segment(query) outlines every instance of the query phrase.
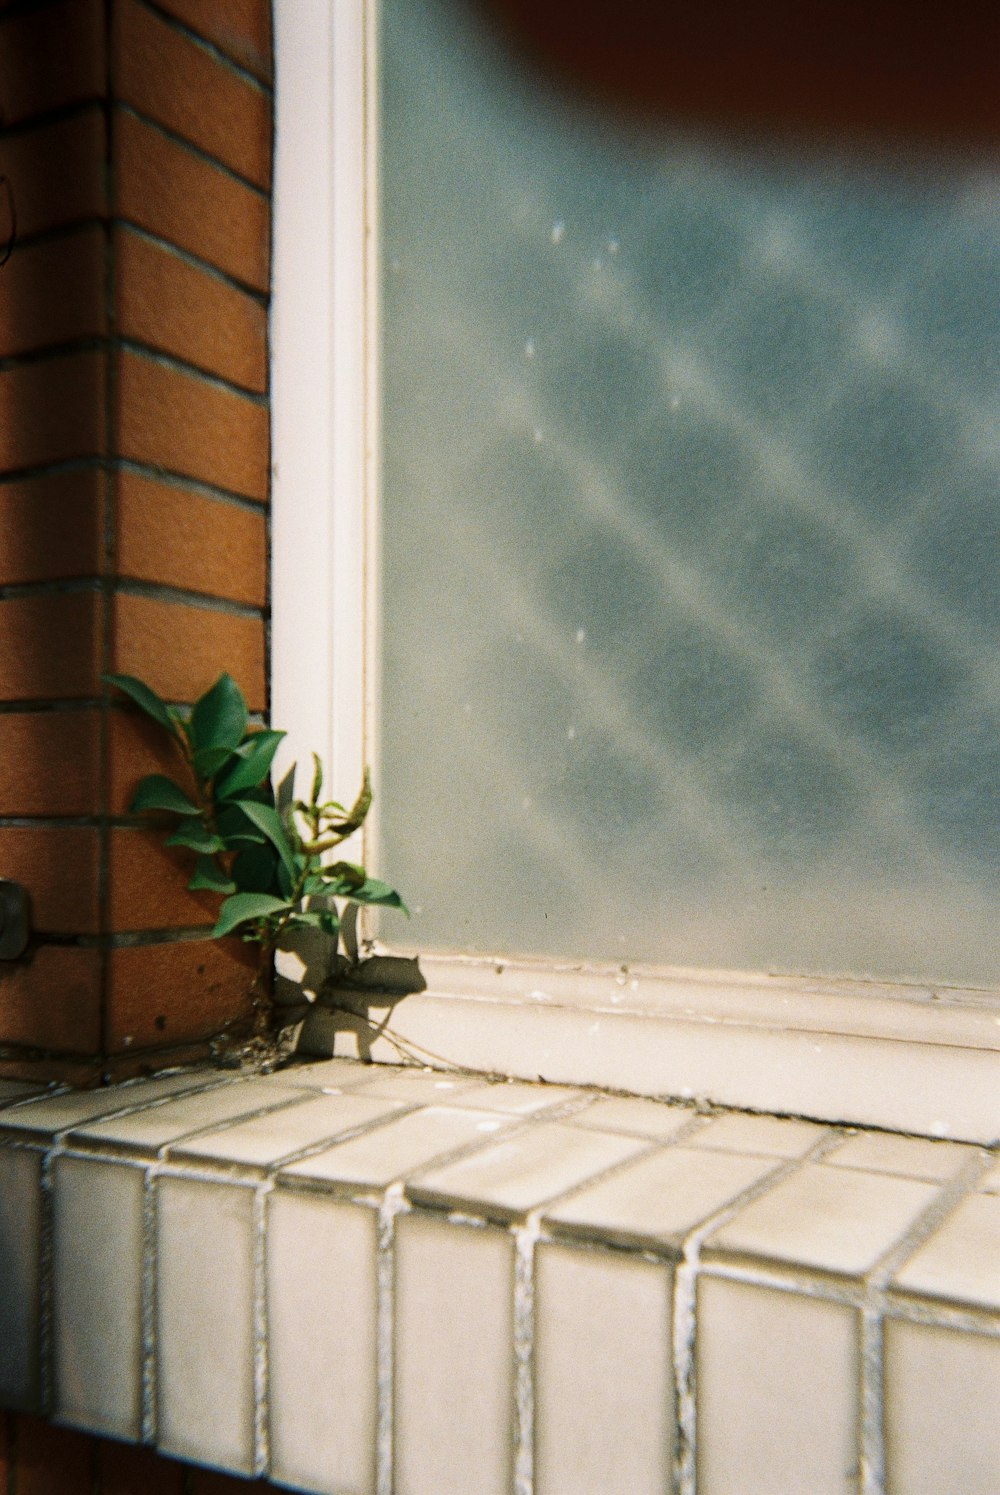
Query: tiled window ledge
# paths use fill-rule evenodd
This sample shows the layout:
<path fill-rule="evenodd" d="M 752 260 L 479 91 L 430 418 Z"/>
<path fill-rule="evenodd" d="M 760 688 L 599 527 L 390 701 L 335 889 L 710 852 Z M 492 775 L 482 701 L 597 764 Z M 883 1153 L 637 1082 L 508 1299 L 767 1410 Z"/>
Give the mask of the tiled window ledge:
<path fill-rule="evenodd" d="M 710 1116 L 690 1107 L 565 1088 L 329 1061 L 254 1079 L 191 1071 L 110 1090 L 33 1098 L 9 1086 L 0 1096 L 0 1396 L 8 1406 L 46 1411 L 57 1421 L 304 1491 L 382 1495 L 694 1495 L 994 1494 L 1000 1486 L 1000 1163 L 988 1149 L 736 1112 Z"/>

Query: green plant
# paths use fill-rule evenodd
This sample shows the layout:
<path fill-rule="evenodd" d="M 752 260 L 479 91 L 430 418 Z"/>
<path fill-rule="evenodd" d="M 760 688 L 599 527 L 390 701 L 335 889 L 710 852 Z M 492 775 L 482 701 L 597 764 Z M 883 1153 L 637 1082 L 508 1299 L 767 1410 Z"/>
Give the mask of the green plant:
<path fill-rule="evenodd" d="M 170 831 L 165 844 L 185 848 L 196 857 L 188 888 L 223 896 L 213 937 L 236 933 L 260 946 L 262 967 L 286 931 L 316 927 L 340 942 L 339 900 L 406 909 L 398 892 L 383 881 L 369 877 L 361 865 L 342 860 L 328 862 L 323 859 L 363 825 L 372 797 L 368 771 L 356 801 L 349 809 L 335 800 L 322 801 L 323 768 L 316 754 L 309 800 L 293 798 L 294 767 L 276 793 L 269 778 L 275 753 L 285 732 L 249 727 L 247 704 L 238 684 L 225 672 L 186 715 L 164 702 L 148 685 L 131 675 L 107 675 L 102 678 L 122 692 L 167 734 L 183 766 L 182 782 L 156 773 L 141 779 L 130 804 L 130 813 L 170 817 Z"/>

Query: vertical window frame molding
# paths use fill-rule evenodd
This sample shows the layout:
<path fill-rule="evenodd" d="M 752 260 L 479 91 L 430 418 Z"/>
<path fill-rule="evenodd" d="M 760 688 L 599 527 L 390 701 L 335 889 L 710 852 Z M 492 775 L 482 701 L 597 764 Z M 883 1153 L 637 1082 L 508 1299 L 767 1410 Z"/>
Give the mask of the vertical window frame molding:
<path fill-rule="evenodd" d="M 371 571 L 375 516 L 370 512 L 372 452 L 370 394 L 374 381 L 366 346 L 372 313 L 372 278 L 367 273 L 367 236 L 373 201 L 366 116 L 372 7 L 364 0 L 301 0 L 275 9 L 276 119 L 271 346 L 273 406 L 271 703 L 273 720 L 289 733 L 278 761 L 279 776 L 293 761 L 308 765 L 313 749 L 323 758 L 334 794 L 354 795 L 367 760 L 366 705 L 376 694 L 364 661 L 375 656 L 367 633 L 373 621 L 365 577 Z"/>

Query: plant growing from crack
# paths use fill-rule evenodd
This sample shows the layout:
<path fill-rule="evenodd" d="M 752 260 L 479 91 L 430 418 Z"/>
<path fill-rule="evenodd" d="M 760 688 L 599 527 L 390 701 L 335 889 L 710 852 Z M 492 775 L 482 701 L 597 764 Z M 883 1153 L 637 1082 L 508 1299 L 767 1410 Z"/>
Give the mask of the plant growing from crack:
<path fill-rule="evenodd" d="M 303 928 L 320 929 L 339 946 L 341 934 L 340 902 L 406 909 L 398 892 L 351 861 L 325 859 L 363 825 L 373 798 L 367 769 L 359 796 L 350 807 L 323 797 L 324 775 L 319 757 L 313 754 L 314 771 L 308 800 L 294 798 L 294 767 L 276 791 L 271 782 L 271 764 L 285 732 L 250 727 L 246 700 L 233 678 L 224 672 L 187 715 L 165 702 L 146 684 L 132 675 L 112 674 L 103 677 L 152 719 L 168 737 L 179 759 L 181 781 L 159 773 L 143 777 L 135 791 L 128 812 L 169 818 L 170 828 L 165 844 L 192 852 L 195 862 L 188 889 L 219 894 L 222 899 L 212 937 L 236 934 L 259 947 L 259 963 L 254 995 L 261 1035 L 274 1020 L 262 989 L 276 947 L 287 932 Z"/>

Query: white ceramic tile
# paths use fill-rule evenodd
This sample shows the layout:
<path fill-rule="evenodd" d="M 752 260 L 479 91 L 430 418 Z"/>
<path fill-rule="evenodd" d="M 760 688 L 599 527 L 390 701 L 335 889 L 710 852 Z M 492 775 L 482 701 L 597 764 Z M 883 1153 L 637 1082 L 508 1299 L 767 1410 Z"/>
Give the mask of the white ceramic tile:
<path fill-rule="evenodd" d="M 282 1083 L 303 1088 L 338 1091 L 370 1083 L 378 1075 L 381 1068 L 354 1060 L 334 1058 L 307 1064 L 297 1064 L 281 1069 L 280 1076 Z M 395 1069 L 385 1067 L 388 1073 L 396 1073 Z"/>
<path fill-rule="evenodd" d="M 824 1156 L 824 1164 L 921 1179 L 932 1182 L 944 1182 L 955 1176 L 975 1153 L 975 1149 L 954 1143 L 905 1137 L 888 1133 L 866 1132 L 853 1137 Z"/>
<path fill-rule="evenodd" d="M 170 1455 L 243 1473 L 252 1472 L 254 1452 L 254 1276 L 253 1191 L 246 1187 L 162 1177 L 157 1184 L 157 1395 L 159 1448 Z"/>
<path fill-rule="evenodd" d="M 672 1269 L 620 1253 L 608 1253 L 544 1243 L 536 1251 L 535 1315 L 535 1495 L 661 1495 L 670 1488 L 674 1431 L 671 1323 Z"/>
<path fill-rule="evenodd" d="M 33 1096 L 44 1095 L 46 1087 L 23 1081 L 0 1078 L 0 1107 L 5 1107 Z"/>
<path fill-rule="evenodd" d="M 55 1408 L 61 1420 L 112 1437 L 137 1440 L 141 1433 L 141 1346 L 143 1242 L 143 1175 L 140 1169 L 119 1163 L 62 1156 L 54 1160 L 53 1347 L 55 1362 Z"/>
<path fill-rule="evenodd" d="M 480 1084 L 475 1077 L 430 1070 L 410 1069 L 379 1076 L 378 1066 L 374 1066 L 374 1077 L 366 1081 L 362 1088 L 366 1095 L 412 1104 L 437 1105 L 476 1087 Z"/>
<path fill-rule="evenodd" d="M 352 1091 L 342 1094 L 321 1094 L 298 1103 L 176 1145 L 169 1149 L 169 1156 L 180 1159 L 186 1157 L 211 1159 L 265 1168 L 298 1151 L 374 1123 L 398 1112 L 399 1105 Z"/>
<path fill-rule="evenodd" d="M 461 1103 L 516 1116 L 534 1115 L 564 1104 L 581 1093 L 572 1087 L 549 1084 L 519 1082 L 509 1081 L 480 1083 L 471 1091 L 462 1095 Z"/>
<path fill-rule="evenodd" d="M 987 1194 L 974 1194 L 964 1199 L 896 1274 L 895 1284 L 909 1291 L 1000 1310 L 1000 1197 Z"/>
<path fill-rule="evenodd" d="M 735 1113 L 713 1119 L 691 1139 L 688 1145 L 732 1152 L 756 1154 L 792 1159 L 802 1156 L 818 1142 L 826 1129 L 809 1122 L 744 1113 Z"/>
<path fill-rule="evenodd" d="M 678 1146 L 657 1151 L 620 1169 L 606 1179 L 573 1194 L 544 1213 L 545 1222 L 564 1232 L 631 1245 L 679 1245 L 683 1237 L 780 1165 L 777 1159 L 702 1151 Z"/>
<path fill-rule="evenodd" d="M 646 1099 L 627 1097 L 603 1097 L 568 1119 L 574 1125 L 586 1128 L 634 1135 L 662 1141 L 672 1137 L 697 1120 L 691 1109 Z"/>
<path fill-rule="evenodd" d="M 534 1126 L 465 1158 L 424 1173 L 408 1185 L 411 1198 L 458 1209 L 472 1207 L 507 1220 L 516 1219 L 648 1147 L 644 1140 L 583 1130 L 555 1122 Z"/>
<path fill-rule="evenodd" d="M 859 1331 L 852 1309 L 820 1300 L 702 1276 L 697 1289 L 697 1486 L 699 1495 L 845 1495 L 859 1489 L 857 1413 L 859 1364 Z"/>
<path fill-rule="evenodd" d="M 512 1124 L 510 1119 L 487 1112 L 441 1107 L 429 1107 L 388 1122 L 365 1134 L 287 1166 L 281 1173 L 280 1178 L 305 1178 L 328 1183 L 382 1189 L 437 1158 L 474 1143 L 488 1141 Z"/>
<path fill-rule="evenodd" d="M 376 1441 L 377 1211 L 321 1196 L 275 1191 L 268 1199 L 267 1269 L 271 1477 L 286 1485 L 332 1495 L 369 1495 L 374 1490 Z"/>
<path fill-rule="evenodd" d="M 842 1274 L 863 1275 L 898 1241 L 939 1192 L 935 1186 L 921 1182 L 846 1169 L 807 1164 L 743 1210 L 707 1240 L 706 1251 L 767 1258 Z"/>
<path fill-rule="evenodd" d="M 0 1120 L 0 1127 L 48 1136 L 88 1123 L 97 1118 L 129 1110 L 137 1111 L 163 1098 L 213 1083 L 216 1078 L 210 1071 L 192 1071 L 116 1086 L 84 1091 L 68 1091 L 21 1105 L 5 1112 Z"/>
<path fill-rule="evenodd" d="M 276 1109 L 281 1106 L 308 1103 L 309 1091 L 289 1088 L 276 1078 L 258 1078 L 224 1085 L 212 1090 L 170 1101 L 145 1111 L 74 1127 L 72 1135 L 76 1139 L 111 1144 L 149 1156 L 189 1134 L 257 1113 Z"/>
<path fill-rule="evenodd" d="M 1000 1194 L 1000 1161 L 993 1165 L 981 1178 L 977 1186 L 980 1191 Z"/>
<path fill-rule="evenodd" d="M 889 1320 L 885 1332 L 886 1493 L 890 1495 L 995 1495 L 1000 1487 L 1000 1339 L 960 1331 Z"/>
<path fill-rule="evenodd" d="M 0 1406 L 33 1410 L 38 1398 L 39 1269 L 41 1246 L 41 1154 L 30 1148 L 0 1147 Z"/>
<path fill-rule="evenodd" d="M 513 1326 L 514 1255 L 512 1238 L 501 1231 L 462 1226 L 417 1215 L 401 1215 L 396 1226 L 394 1495 L 508 1495 L 512 1487 L 514 1389 Z"/>

